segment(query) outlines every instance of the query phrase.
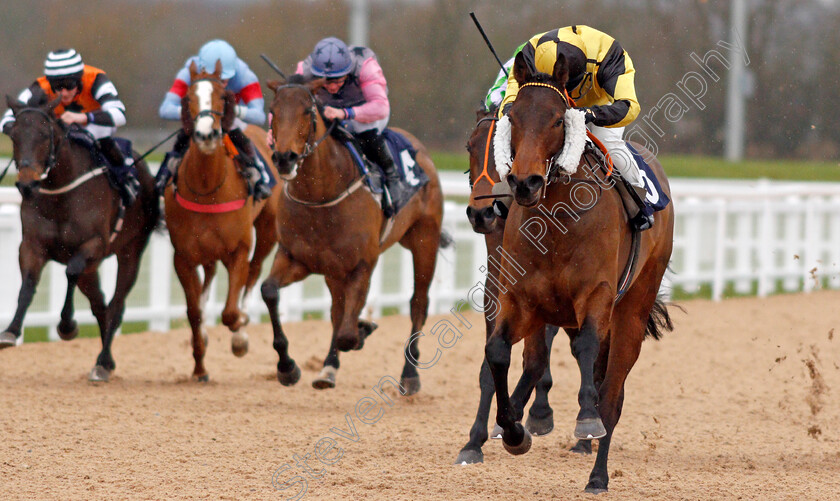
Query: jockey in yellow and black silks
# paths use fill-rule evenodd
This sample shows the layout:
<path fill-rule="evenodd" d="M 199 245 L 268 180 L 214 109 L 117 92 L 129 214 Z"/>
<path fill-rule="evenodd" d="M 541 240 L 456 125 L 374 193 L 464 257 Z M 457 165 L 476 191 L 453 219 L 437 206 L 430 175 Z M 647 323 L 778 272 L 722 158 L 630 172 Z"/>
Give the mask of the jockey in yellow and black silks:
<path fill-rule="evenodd" d="M 569 79 L 565 88 L 578 107 L 584 111 L 587 127 L 606 147 L 617 170 L 634 188 L 641 200 L 646 198 L 645 184 L 638 166 L 622 138 L 624 128 L 635 120 L 640 111 L 634 84 L 635 70 L 630 56 L 614 38 L 600 31 L 585 25 L 575 25 L 557 29 L 534 36 L 522 46 L 521 52 L 532 71 L 551 74 L 560 53 L 564 55 L 569 68 Z M 504 97 L 499 108 L 499 115 L 505 114 L 517 97 L 519 86 L 511 71 L 503 92 Z M 651 216 L 649 221 L 640 222 L 643 230 L 653 224 Z"/>

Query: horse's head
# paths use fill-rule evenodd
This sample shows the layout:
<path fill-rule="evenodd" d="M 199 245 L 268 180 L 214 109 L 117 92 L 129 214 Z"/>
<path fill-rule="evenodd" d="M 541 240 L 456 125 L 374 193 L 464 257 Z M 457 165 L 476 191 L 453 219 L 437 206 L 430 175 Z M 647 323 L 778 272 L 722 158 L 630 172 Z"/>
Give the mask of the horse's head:
<path fill-rule="evenodd" d="M 324 128 L 315 94 L 326 83 L 324 78 L 306 82 L 298 75 L 293 75 L 287 80 L 276 80 L 267 82 L 268 87 L 274 91 L 275 95 L 270 107 L 271 117 L 271 139 L 273 143 L 272 159 L 281 177 L 287 180 L 294 179 L 303 160 L 313 151 L 317 141 L 318 134 L 325 134 L 318 129 Z"/>
<path fill-rule="evenodd" d="M 232 93 L 226 90 L 225 82 L 221 78 L 222 69 L 221 62 L 217 61 L 216 67 L 213 73 L 208 73 L 204 70 L 199 71 L 194 61 L 190 66 L 190 78 L 191 84 L 187 94 L 182 102 L 182 118 L 184 129 L 189 133 L 201 152 L 207 155 L 214 153 L 221 143 L 223 131 L 229 130 L 235 117 L 235 99 Z"/>
<path fill-rule="evenodd" d="M 63 137 L 63 130 L 53 112 L 60 102 L 60 97 L 49 103 L 33 106 L 24 105 L 7 95 L 6 98 L 8 106 L 14 114 L 15 120 L 9 132 L 13 145 L 13 157 L 18 169 L 16 186 L 24 198 L 28 198 L 39 189 L 41 182 L 48 176 L 50 171 L 56 165 L 58 147 Z"/>
<path fill-rule="evenodd" d="M 540 73 L 532 73 L 521 52 L 516 56 L 513 68 L 514 76 L 519 86 L 518 94 L 508 114 L 510 125 L 511 148 L 513 159 L 510 170 L 505 179 L 513 192 L 515 199 L 520 205 L 528 207 L 536 205 L 545 186 L 549 166 L 554 156 L 562 150 L 565 137 L 564 116 L 569 105 L 566 99 L 565 84 L 568 79 L 568 67 L 564 56 L 559 54 L 551 75 Z"/>
<path fill-rule="evenodd" d="M 495 185 L 501 181 L 495 167 L 492 144 L 492 140 L 495 129 L 495 112 L 485 112 L 483 109 L 477 113 L 477 123 L 466 145 L 470 160 L 469 179 L 471 190 L 469 203 L 466 212 L 474 231 L 478 233 L 489 233 L 496 229 L 500 219 L 496 214 L 493 206 L 495 202 L 492 192 Z"/>

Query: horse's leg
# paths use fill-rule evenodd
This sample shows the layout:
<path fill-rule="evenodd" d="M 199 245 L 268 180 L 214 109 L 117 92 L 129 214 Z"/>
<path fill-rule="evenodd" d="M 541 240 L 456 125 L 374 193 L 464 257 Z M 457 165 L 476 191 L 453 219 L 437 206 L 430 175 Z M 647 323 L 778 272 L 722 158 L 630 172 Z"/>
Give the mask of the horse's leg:
<path fill-rule="evenodd" d="M 425 220 L 418 221 L 401 240 L 401 244 L 412 252 L 414 275 L 414 290 L 410 304 L 410 311 L 412 326 L 409 336 L 421 332 L 428 315 L 429 297 L 429 288 L 433 279 L 440 239 L 440 223 L 432 217 Z M 421 360 L 417 341 L 406 344 L 405 351 L 405 362 L 401 378 L 401 384 L 405 391 L 405 396 L 416 394 L 421 388 L 419 374 L 415 365 L 416 361 Z"/>
<path fill-rule="evenodd" d="M 606 329 L 593 316 L 589 315 L 584 318 L 583 324 L 578 334 L 572 341 L 572 351 L 578 363 L 581 376 L 581 384 L 578 395 L 580 408 L 574 433 L 576 439 L 594 439 L 602 437 L 607 434 L 598 411 L 599 398 L 594 379 L 594 365 L 600 350 L 600 339 L 598 333 L 602 332 L 606 333 Z"/>
<path fill-rule="evenodd" d="M 96 364 L 89 374 L 88 379 L 93 382 L 107 382 L 111 371 L 115 370 L 115 364 L 110 352 L 109 329 L 109 318 L 108 309 L 105 303 L 105 298 L 101 288 L 98 270 L 84 273 L 79 277 L 78 284 L 79 289 L 89 300 L 92 312 L 97 320 L 103 347 L 102 351 L 97 358 Z"/>
<path fill-rule="evenodd" d="M 609 478 L 607 468 L 609 449 L 613 432 L 619 420 L 623 405 L 625 383 L 627 376 L 638 358 L 655 301 L 658 287 L 644 287 L 642 283 L 636 283 L 617 306 L 612 316 L 608 350 L 601 350 L 607 354 L 603 358 L 603 379 L 599 388 L 600 403 L 599 410 L 607 435 L 600 439 L 595 463 L 586 488 L 586 492 L 597 493 L 607 491 Z M 665 270 L 663 265 L 661 270 L 651 271 L 649 266 L 640 271 L 639 277 L 649 280 L 656 276 L 661 277 Z"/>
<path fill-rule="evenodd" d="M 73 298 L 76 286 L 80 276 L 87 265 L 88 257 L 86 250 L 87 245 L 83 245 L 76 254 L 71 257 L 66 266 L 67 288 L 64 304 L 60 316 L 60 321 L 57 327 L 59 337 L 63 340 L 73 340 L 78 334 L 78 327 L 77 323 L 74 319 L 74 309 Z"/>
<path fill-rule="evenodd" d="M 15 346 L 20 338 L 25 314 L 33 299 L 46 259 L 40 253 L 36 253 L 25 241 L 20 245 L 19 263 L 21 272 L 22 282 L 18 298 L 17 308 L 14 317 L 6 329 L 0 335 L 0 349 Z"/>
<path fill-rule="evenodd" d="M 533 390 L 538 383 L 529 375 L 524 370 L 510 398 L 513 407 L 514 417 L 517 422 L 521 422 L 524 414 L 524 407 L 530 398 Z M 547 349 L 550 351 L 553 334 L 549 340 L 548 333 L 549 326 L 544 326 L 539 328 L 533 335 L 539 337 L 541 334 L 546 337 Z M 502 428 L 496 423 L 490 436 L 495 439 L 502 438 Z M 545 373 L 548 373 L 548 387 L 550 390 L 551 382 L 550 369 L 546 361 L 546 368 L 543 372 L 541 380 L 545 377 Z M 549 416 L 551 422 L 553 427 L 553 418 Z M 528 355 L 523 352 L 523 359 Z M 552 430 L 550 429 L 542 434 L 548 433 Z M 552 412 L 549 406 L 548 412 Z M 533 431 L 528 427 L 529 432 Z"/>
<path fill-rule="evenodd" d="M 345 290 L 346 286 L 344 282 L 333 277 L 325 277 L 327 285 L 331 295 L 331 325 L 333 329 L 330 345 L 327 356 L 324 361 L 322 369 L 316 379 L 312 381 L 312 386 L 317 389 L 327 389 L 335 387 L 337 371 L 340 366 L 340 363 L 336 339 L 336 334 L 342 323 L 345 312 Z"/>
<path fill-rule="evenodd" d="M 479 377 L 480 395 L 479 404 L 474 423 L 470 430 L 469 441 L 460 451 L 455 461 L 456 465 L 482 463 L 484 458 L 482 448 L 488 437 L 488 425 L 490 409 L 494 392 L 493 378 L 487 360 L 483 357 Z M 489 279 L 485 285 L 485 312 L 490 311 L 489 306 L 491 296 L 496 297 L 496 287 Z M 495 327 L 495 321 L 490 319 L 485 315 L 486 338 L 489 339 Z M 491 293 L 490 288 L 495 292 Z"/>
<path fill-rule="evenodd" d="M 247 315 L 239 308 L 239 299 L 246 282 L 248 273 L 248 246 L 241 245 L 223 261 L 228 273 L 229 279 L 227 299 L 222 315 L 222 323 L 232 331 L 231 346 L 233 354 L 238 357 L 244 356 L 248 350 L 248 337 L 244 330 L 240 330 L 248 321 Z"/>
<path fill-rule="evenodd" d="M 289 344 L 281 326 L 278 309 L 280 288 L 303 279 L 309 275 L 309 271 L 301 264 L 292 260 L 285 250 L 281 247 L 277 252 L 269 275 L 261 286 L 261 294 L 266 306 L 271 320 L 273 331 L 273 346 L 279 357 L 277 368 L 277 375 L 279 382 L 285 386 L 293 385 L 300 379 L 301 371 L 294 361 L 288 354 L 288 348 Z"/>
<path fill-rule="evenodd" d="M 592 453 L 592 441 L 588 439 L 579 439 L 574 446 L 569 449 L 572 452 L 588 455 Z M 570 339 L 570 349 L 573 356 L 577 356 L 574 349 L 574 341 L 577 337 L 580 331 L 578 329 L 564 328 Z M 607 343 L 601 343 L 601 350 L 595 365 L 595 376 L 596 388 L 598 387 L 599 383 L 602 379 L 598 379 L 598 368 L 600 367 L 599 362 L 602 358 L 603 351 Z"/>
<path fill-rule="evenodd" d="M 268 213 L 264 210 L 255 221 L 256 238 L 254 252 L 253 256 L 249 264 L 249 269 L 244 291 L 243 296 L 243 306 L 247 303 L 247 298 L 252 290 L 258 279 L 262 269 L 263 262 L 270 253 L 277 240 L 276 220 L 272 217 L 262 217 Z"/>
<path fill-rule="evenodd" d="M 549 360 L 553 341 L 559 329 L 557 326 L 547 325 L 545 329 L 545 342 L 547 351 L 546 366 L 543 375 L 537 383 L 534 402 L 530 408 L 528 418 L 525 425 L 532 435 L 540 436 L 548 434 L 552 431 L 554 426 L 553 417 L 553 411 L 548 402 L 548 394 L 553 384 Z"/>
<path fill-rule="evenodd" d="M 117 252 L 118 271 L 114 295 L 107 307 L 107 326 L 104 331 L 100 329 L 102 341 L 102 350 L 97 359 L 96 364 L 89 376 L 90 381 L 107 381 L 111 372 L 115 369 L 115 363 L 112 356 L 111 347 L 117 329 L 121 326 L 125 309 L 126 297 L 135 284 L 138 275 L 142 253 L 148 241 L 148 237 L 144 238 L 139 238 L 124 246 Z"/>
<path fill-rule="evenodd" d="M 507 380 L 511 354 L 512 340 L 516 339 L 516 330 L 532 337 L 541 323 L 536 317 L 533 311 L 514 305 L 508 306 L 504 303 L 514 300 L 505 295 L 502 299 L 502 315 L 497 322 L 496 328 L 488 340 L 485 349 L 485 355 L 491 370 L 496 391 L 497 407 L 496 422 L 503 428 L 503 444 L 506 450 L 513 454 L 523 454 L 529 450 L 531 443 L 531 436 L 522 425 L 516 422 L 514 411 L 509 397 Z M 545 345 L 543 337 L 538 335 L 537 339 L 544 349 Z M 545 367 L 540 367 L 537 376 L 541 375 Z M 530 350 L 534 350 L 538 347 L 532 346 Z M 529 369 L 533 370 L 533 364 Z"/>
<path fill-rule="evenodd" d="M 209 375 L 204 366 L 204 356 L 207 349 L 202 330 L 202 312 L 200 301 L 202 285 L 195 265 L 191 264 L 184 256 L 176 252 L 173 259 L 176 272 L 184 290 L 187 307 L 187 315 L 192 331 L 192 344 L 195 363 L 193 378 L 199 381 L 205 382 L 209 380 Z"/>

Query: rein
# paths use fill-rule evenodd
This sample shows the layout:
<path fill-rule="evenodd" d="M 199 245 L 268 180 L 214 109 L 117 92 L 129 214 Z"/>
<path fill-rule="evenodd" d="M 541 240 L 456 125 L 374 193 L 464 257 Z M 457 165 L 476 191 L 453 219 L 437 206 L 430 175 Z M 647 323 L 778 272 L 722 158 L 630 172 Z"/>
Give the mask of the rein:
<path fill-rule="evenodd" d="M 275 92 L 285 88 L 301 88 L 306 90 L 311 102 L 309 110 L 310 118 L 310 132 L 305 143 L 304 150 L 299 157 L 298 164 L 302 164 L 304 160 L 312 154 L 331 133 L 335 126 L 336 120 L 331 120 L 324 134 L 313 142 L 310 142 L 313 134 L 317 131 L 317 121 L 316 114 L 320 114 L 320 110 L 317 105 L 317 101 L 313 93 L 307 86 L 298 84 L 286 84 L 276 88 Z M 284 195 L 291 201 L 300 205 L 312 208 L 323 208 L 335 206 L 364 185 L 364 177 L 359 176 L 337 197 L 326 202 L 311 202 L 296 198 L 290 192 L 290 184 L 285 182 L 284 189 Z M 274 152 L 282 155 L 282 153 L 276 150 L 276 145 L 272 148 Z"/>

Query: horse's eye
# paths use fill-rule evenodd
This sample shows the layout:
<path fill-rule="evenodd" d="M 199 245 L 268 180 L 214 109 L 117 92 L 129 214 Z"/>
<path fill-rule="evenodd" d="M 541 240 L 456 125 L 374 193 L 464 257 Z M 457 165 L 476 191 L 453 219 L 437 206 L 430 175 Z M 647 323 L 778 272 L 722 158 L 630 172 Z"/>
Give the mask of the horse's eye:
<path fill-rule="evenodd" d="M 559 119 L 557 119 L 553 125 L 554 128 L 561 127 L 564 123 L 563 117 Z"/>

